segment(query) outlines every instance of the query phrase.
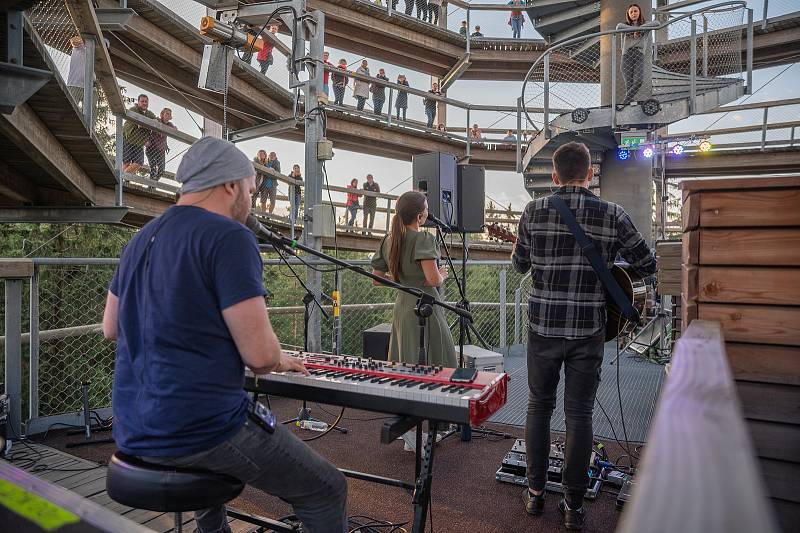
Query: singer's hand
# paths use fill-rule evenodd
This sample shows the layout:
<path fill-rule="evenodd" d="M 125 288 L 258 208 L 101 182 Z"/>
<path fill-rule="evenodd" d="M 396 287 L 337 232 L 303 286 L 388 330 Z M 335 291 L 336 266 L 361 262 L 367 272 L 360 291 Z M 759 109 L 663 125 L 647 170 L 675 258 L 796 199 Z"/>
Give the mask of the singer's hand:
<path fill-rule="evenodd" d="M 443 266 L 438 269 L 439 273 L 442 278 L 443 281 L 446 280 L 449 274 L 449 271 L 447 266 Z"/>
<path fill-rule="evenodd" d="M 301 360 L 292 356 L 282 353 L 278 368 L 274 371 L 279 372 L 288 372 L 292 371 L 296 372 L 300 372 L 306 375 L 310 375 L 308 371 Z"/>

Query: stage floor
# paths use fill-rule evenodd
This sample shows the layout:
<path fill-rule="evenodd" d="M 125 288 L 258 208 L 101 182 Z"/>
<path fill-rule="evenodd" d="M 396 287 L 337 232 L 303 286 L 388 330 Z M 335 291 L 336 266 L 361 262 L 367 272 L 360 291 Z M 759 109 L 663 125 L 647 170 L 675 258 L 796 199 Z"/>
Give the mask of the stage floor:
<path fill-rule="evenodd" d="M 623 352 L 619 361 L 619 389 L 621 393 L 623 411 L 628 440 L 632 442 L 645 442 L 664 377 L 664 367 L 644 360 L 632 352 Z M 610 341 L 606 345 L 593 420 L 593 428 L 596 438 L 613 440 L 616 436 L 620 441 L 624 440 L 616 377 L 617 365 L 612 363 L 617 355 L 615 343 Z M 526 346 L 514 346 L 505 360 L 505 369 L 510 377 L 507 405 L 492 417 L 491 422 L 524 427 L 526 415 L 528 392 L 527 379 Z M 551 422 L 551 431 L 565 432 L 563 401 L 564 387 L 563 367 L 557 393 L 557 403 Z"/>

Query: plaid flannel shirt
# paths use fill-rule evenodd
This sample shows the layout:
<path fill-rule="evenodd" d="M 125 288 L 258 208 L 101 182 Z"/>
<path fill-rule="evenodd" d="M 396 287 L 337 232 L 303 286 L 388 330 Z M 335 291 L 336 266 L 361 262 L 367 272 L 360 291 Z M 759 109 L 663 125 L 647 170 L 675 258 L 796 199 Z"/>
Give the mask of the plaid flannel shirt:
<path fill-rule="evenodd" d="M 514 268 L 521 273 L 532 270 L 532 287 L 528 303 L 530 329 L 541 336 L 573 339 L 590 337 L 599 333 L 606 324 L 605 292 L 602 284 L 556 209 L 544 197 L 530 201 L 519 222 L 518 238 L 512 257 Z M 625 211 L 618 205 L 602 200 L 587 189 L 581 187 L 563 186 L 556 192 L 565 202 L 588 237 L 594 241 L 610 269 L 618 254 L 629 263 L 634 273 L 643 277 L 654 274 L 656 270 L 655 257 Z"/>

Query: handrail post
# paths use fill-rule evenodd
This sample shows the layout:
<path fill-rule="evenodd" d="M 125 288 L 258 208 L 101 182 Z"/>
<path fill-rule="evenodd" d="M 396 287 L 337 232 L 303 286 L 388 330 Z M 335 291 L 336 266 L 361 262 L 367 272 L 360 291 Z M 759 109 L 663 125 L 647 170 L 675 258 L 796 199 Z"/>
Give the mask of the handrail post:
<path fill-rule="evenodd" d="M 393 93 L 393 89 L 391 86 L 389 89 L 388 107 L 387 112 L 387 125 L 391 126 L 392 124 L 392 111 Z M 389 0 L 390 4 L 392 0 Z"/>
<path fill-rule="evenodd" d="M 611 34 L 611 98 L 610 102 L 611 108 L 611 127 L 616 129 L 617 122 L 616 115 L 617 85 L 617 34 Z"/>
<path fill-rule="evenodd" d="M 703 77 L 708 77 L 708 54 L 709 56 L 708 47 L 708 21 L 707 17 L 705 13 L 703 13 L 703 60 L 702 67 Z"/>
<path fill-rule="evenodd" d="M 522 128 L 522 108 L 524 104 L 523 97 L 519 96 L 517 100 L 517 120 L 516 145 L 516 172 L 522 172 L 521 140 Z"/>
<path fill-rule="evenodd" d="M 762 23 L 762 30 L 767 30 L 768 13 L 769 0 L 764 0 L 763 4 Z"/>
<path fill-rule="evenodd" d="M 39 418 L 39 390 L 38 383 L 39 361 L 40 344 L 39 343 L 39 321 L 40 317 L 39 306 L 39 266 L 34 264 L 33 269 L 33 274 L 30 285 L 29 311 L 30 327 L 29 350 L 29 419 Z"/>
<path fill-rule="evenodd" d="M 499 275 L 499 296 L 498 300 L 500 307 L 500 312 L 499 317 L 500 321 L 499 344 L 508 354 L 507 341 L 507 308 L 506 304 L 507 272 L 506 268 L 501 268 Z"/>
<path fill-rule="evenodd" d="M 466 10 L 466 20 L 467 24 L 466 37 L 466 53 L 470 53 L 470 43 L 471 39 L 470 28 L 470 11 L 469 6 Z"/>
<path fill-rule="evenodd" d="M 470 125 L 470 110 L 468 107 L 466 110 L 466 136 L 467 140 L 466 147 L 466 156 L 470 158 L 471 150 Z"/>
<path fill-rule="evenodd" d="M 745 94 L 751 95 L 753 90 L 752 86 L 753 80 L 752 81 L 753 59 L 753 9 L 747 9 L 747 38 L 746 49 L 747 57 L 746 55 L 747 82 Z"/>
<path fill-rule="evenodd" d="M 522 290 L 520 286 L 515 290 L 514 297 L 514 343 L 516 345 L 520 344 L 520 316 L 521 296 Z"/>
<path fill-rule="evenodd" d="M 391 198 L 387 198 L 386 216 L 385 227 L 385 232 L 388 234 L 390 228 L 391 210 Z"/>
<path fill-rule="evenodd" d="M 762 152 L 765 151 L 767 131 L 768 114 L 769 108 L 765 107 L 763 111 L 762 129 L 761 136 L 761 144 L 760 149 Z"/>
<path fill-rule="evenodd" d="M 115 121 L 116 125 L 115 138 L 115 172 L 117 179 L 115 191 L 115 206 L 122 206 L 123 188 L 123 127 L 124 127 L 122 115 L 117 115 Z"/>
<path fill-rule="evenodd" d="M 546 139 L 550 139 L 549 116 L 549 72 L 550 62 L 549 53 L 546 53 L 544 57 L 544 69 L 543 90 L 544 88 L 543 97 L 543 110 L 544 114 L 543 123 L 544 135 Z"/>
<path fill-rule="evenodd" d="M 94 36 L 87 34 L 80 34 L 83 41 L 85 54 L 84 75 L 83 110 L 83 115 L 86 128 L 91 137 L 93 127 L 93 113 L 94 109 L 93 100 L 94 93 L 93 89 L 94 83 L 95 43 Z"/>
<path fill-rule="evenodd" d="M 290 211 L 289 215 L 290 223 L 290 238 L 294 241 L 295 237 L 296 213 L 298 213 L 299 205 L 295 206 L 296 195 L 295 194 L 295 184 L 289 184 L 289 188 L 288 192 L 289 196 L 289 203 Z"/>
<path fill-rule="evenodd" d="M 5 392 L 8 396 L 8 423 L 13 435 L 22 436 L 21 419 L 21 391 L 22 367 L 21 363 L 22 293 L 23 278 L 7 278 L 3 280 L 5 285 L 5 332 L 5 361 L 4 366 L 5 374 Z"/>
<path fill-rule="evenodd" d="M 696 39 L 697 25 L 696 21 L 692 16 L 691 23 L 690 46 L 690 113 L 694 113 L 696 109 L 696 87 L 697 65 L 697 46 Z"/>

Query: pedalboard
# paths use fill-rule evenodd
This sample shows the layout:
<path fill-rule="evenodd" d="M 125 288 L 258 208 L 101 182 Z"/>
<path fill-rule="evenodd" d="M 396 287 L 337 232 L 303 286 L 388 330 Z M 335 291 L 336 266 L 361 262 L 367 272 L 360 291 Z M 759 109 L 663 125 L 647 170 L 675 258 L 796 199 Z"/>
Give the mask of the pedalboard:
<path fill-rule="evenodd" d="M 527 486 L 527 468 L 525 442 L 523 439 L 516 439 L 510 451 L 505 454 L 501 466 L 497 471 L 495 476 L 497 481 L 523 486 Z M 564 463 L 564 443 L 552 443 L 551 447 L 547 475 L 546 490 L 553 492 L 563 493 L 562 474 Z M 596 498 L 599 492 L 602 482 L 599 478 L 599 469 L 595 466 L 597 458 L 597 453 L 593 449 L 587 472 L 590 478 L 590 482 L 585 497 L 592 500 Z"/>

